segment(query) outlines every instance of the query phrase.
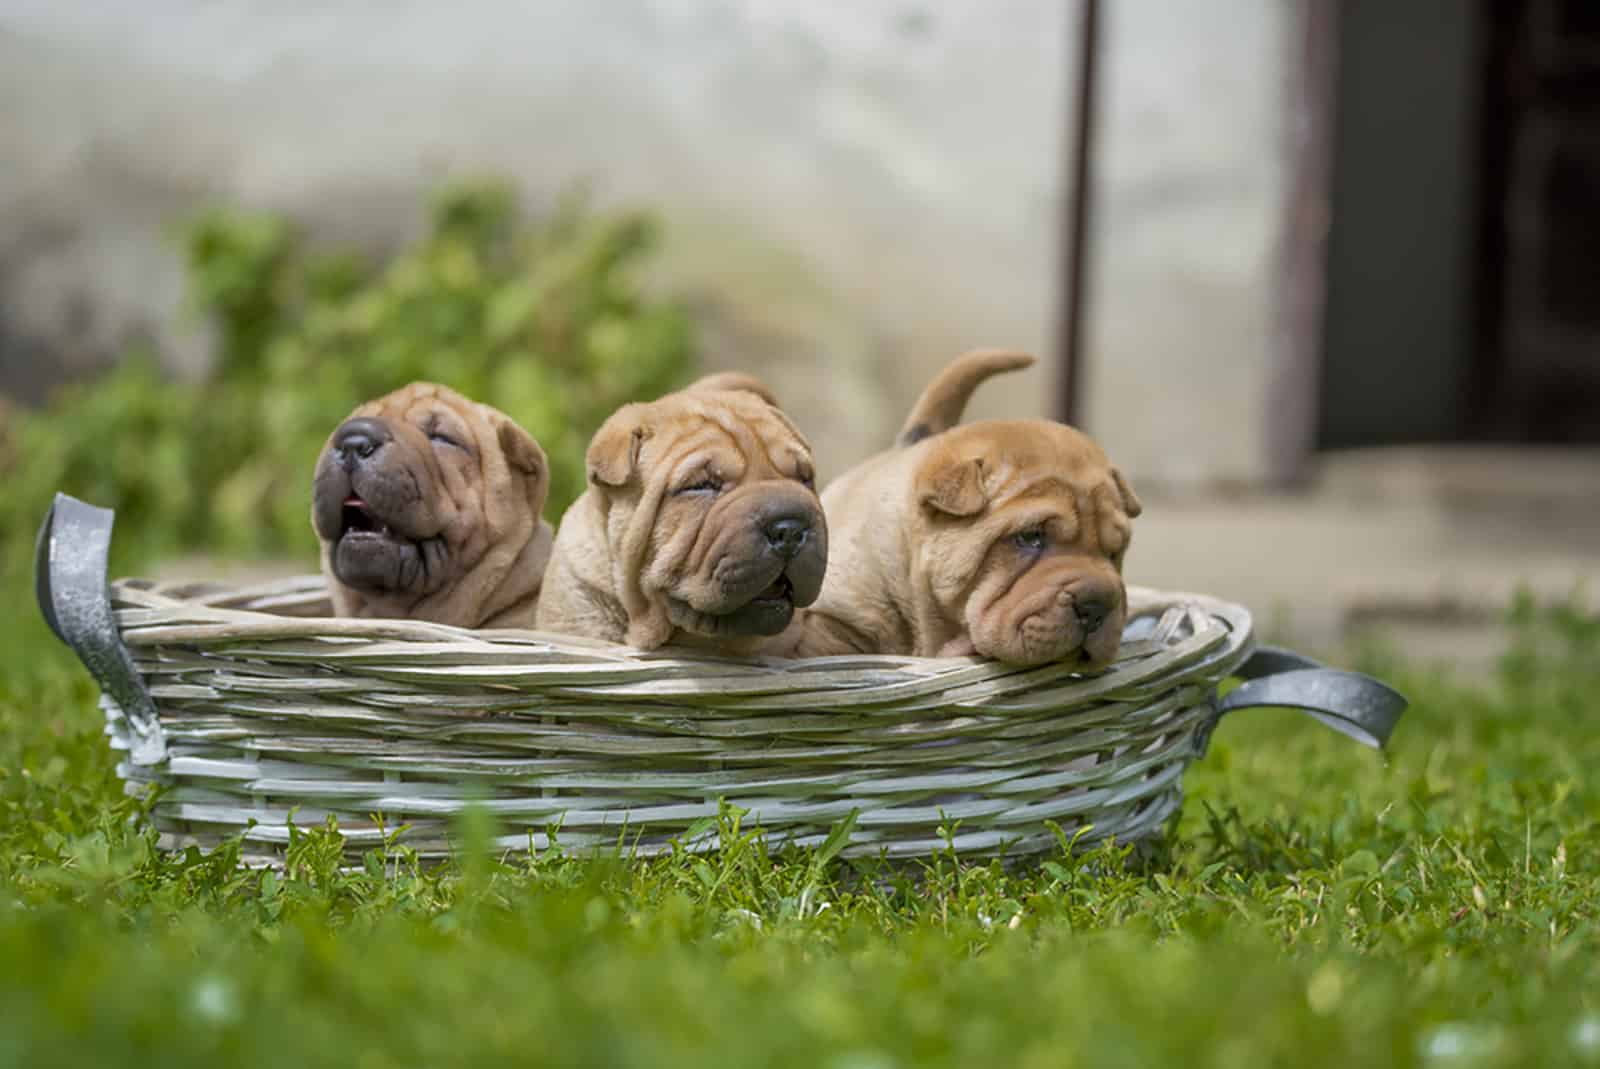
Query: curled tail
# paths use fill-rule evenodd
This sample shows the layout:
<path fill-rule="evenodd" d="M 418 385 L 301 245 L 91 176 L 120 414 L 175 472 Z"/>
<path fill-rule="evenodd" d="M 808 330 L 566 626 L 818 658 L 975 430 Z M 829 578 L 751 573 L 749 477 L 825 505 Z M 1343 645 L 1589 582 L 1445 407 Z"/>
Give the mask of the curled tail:
<path fill-rule="evenodd" d="M 927 385 L 910 413 L 897 438 L 897 446 L 906 447 L 948 429 L 959 421 L 972 394 L 983 381 L 999 373 L 1027 368 L 1035 363 L 1034 356 L 1017 350 L 979 349 L 964 354 L 953 361 Z"/>

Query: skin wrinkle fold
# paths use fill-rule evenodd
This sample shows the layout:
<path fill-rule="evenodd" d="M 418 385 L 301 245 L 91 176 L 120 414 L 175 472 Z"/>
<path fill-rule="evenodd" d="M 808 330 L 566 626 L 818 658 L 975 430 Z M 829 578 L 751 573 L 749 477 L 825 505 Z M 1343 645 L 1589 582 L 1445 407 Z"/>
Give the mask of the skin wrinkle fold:
<path fill-rule="evenodd" d="M 420 619 L 466 627 L 531 626 L 553 533 L 541 516 L 548 487 L 548 467 L 539 444 L 505 415 L 435 384 L 416 383 L 358 408 L 333 434 L 319 459 L 314 486 L 313 524 L 323 545 L 324 566 L 337 614 Z"/>
<path fill-rule="evenodd" d="M 762 390 L 696 385 L 651 403 L 624 406 L 597 431 L 589 449 L 590 487 L 569 512 L 558 535 L 539 626 L 552 630 L 624 642 L 647 650 L 670 642 L 734 653 L 755 652 L 790 622 L 795 606 L 810 603 L 819 587 L 826 558 L 826 524 L 816 494 L 795 476 L 810 475 L 810 447 Z M 802 533 L 781 551 L 771 525 L 781 522 Z M 720 485 L 714 490 L 672 493 L 696 482 L 703 474 Z M 707 382 L 752 381 L 742 376 L 712 376 Z"/>

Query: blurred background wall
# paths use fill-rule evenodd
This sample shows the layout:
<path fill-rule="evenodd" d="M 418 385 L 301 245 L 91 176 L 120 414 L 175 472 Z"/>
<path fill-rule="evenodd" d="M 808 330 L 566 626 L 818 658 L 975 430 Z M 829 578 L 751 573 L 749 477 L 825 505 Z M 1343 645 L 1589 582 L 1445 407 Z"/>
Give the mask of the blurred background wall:
<path fill-rule="evenodd" d="M 446 5 L 350 2 L 303 8 L 194 0 L 87 6 L 14 0 L 0 23 L 0 95 L 10 103 L 0 153 L 0 381 L 9 392 L 36 400 L 49 382 L 116 356 L 130 337 L 151 336 L 175 373 L 197 373 L 206 366 L 205 336 L 181 318 L 181 267 L 166 234 L 184 216 L 213 198 L 285 211 L 330 237 L 388 243 L 416 224 L 420 194 L 448 175 L 489 170 L 513 177 L 535 205 L 584 180 L 605 200 L 652 205 L 668 224 L 662 283 L 696 304 L 711 364 L 753 366 L 770 377 L 816 439 L 827 471 L 882 444 L 929 373 L 968 345 L 1017 345 L 1047 358 L 1040 371 L 994 383 L 979 396 L 977 414 L 1060 415 L 1057 339 L 1064 307 L 1062 265 L 1080 5 L 1059 0 L 863 0 L 634 0 Z M 1102 89 L 1079 417 L 1145 481 L 1257 480 L 1267 473 L 1264 384 L 1272 357 L 1273 273 L 1286 174 L 1282 92 L 1293 2 L 1226 0 L 1201 5 L 1122 0 L 1106 6 L 1100 43 Z"/>
<path fill-rule="evenodd" d="M 1091 147 L 1093 172 L 1080 404 L 1074 414 L 1143 485 L 1259 484 L 1273 476 L 1268 411 L 1269 390 L 1281 347 L 1275 319 L 1283 293 L 1278 267 L 1291 162 L 1287 89 L 1300 3 L 1277 0 L 1209 0 L 1205 3 L 1112 0 L 1104 4 L 1099 49 L 1099 119 Z"/>
<path fill-rule="evenodd" d="M 10 0 L 0 25 L 0 390 L 36 401 L 51 382 L 116 357 L 131 338 L 150 337 L 177 374 L 206 367 L 206 338 L 181 316 L 182 280 L 170 229 L 210 200 L 285 211 L 328 238 L 392 245 L 419 222 L 420 195 L 448 176 L 492 172 L 516 180 L 535 208 L 581 181 L 606 201 L 653 206 L 669 227 L 660 283 L 695 304 L 711 365 L 754 366 L 772 378 L 815 436 L 830 471 L 883 442 L 929 372 L 971 344 L 1023 346 L 1047 358 L 1041 371 L 995 383 L 979 396 L 978 414 L 1073 415 L 1147 485 L 1275 484 L 1299 478 L 1315 450 L 1412 442 L 1600 440 L 1600 312 L 1600 37 L 1600 8 L 1584 0 L 1101 0 L 1082 342 L 1070 407 L 1061 388 L 1066 246 L 1082 0 L 629 0 L 437 5 L 351 1 L 293 8 L 234 0 L 154 0 L 131 6 Z"/>
<path fill-rule="evenodd" d="M 768 375 L 814 436 L 831 471 L 881 444 L 928 373 L 965 346 L 1003 343 L 1049 353 L 1055 321 L 1070 6 L 1047 0 L 815 3 L 810 0 L 632 0 L 440 4 L 353 2 L 290 8 L 258 3 L 161 0 L 133 5 L 7 4 L 0 39 L 0 93 L 10 112 L 0 131 L 0 372 L 8 390 L 36 398 L 47 380 L 114 356 L 128 337 L 152 333 L 175 372 L 205 367 L 205 339 L 179 320 L 181 265 L 163 233 L 199 204 L 214 198 L 286 211 L 331 237 L 390 242 L 418 222 L 422 194 L 446 176 L 489 171 L 515 179 L 535 209 L 577 182 L 590 182 L 602 201 L 644 204 L 660 213 L 668 230 L 662 282 L 697 306 L 709 364 L 751 366 Z M 986 411 L 1047 414 L 1049 369 L 1031 381 L 997 384 L 985 399 Z"/>

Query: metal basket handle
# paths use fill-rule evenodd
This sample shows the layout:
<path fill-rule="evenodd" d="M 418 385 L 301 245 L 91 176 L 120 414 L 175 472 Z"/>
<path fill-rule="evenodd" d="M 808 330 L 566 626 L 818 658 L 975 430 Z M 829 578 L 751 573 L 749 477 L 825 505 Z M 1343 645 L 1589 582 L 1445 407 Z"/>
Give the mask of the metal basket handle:
<path fill-rule="evenodd" d="M 165 745 L 155 705 L 116 626 L 107 583 L 109 548 L 115 513 L 58 493 L 39 530 L 35 560 L 35 594 L 43 618 L 54 634 L 75 652 L 105 693 L 119 706 L 130 728 L 132 761 L 142 765 L 156 764 L 165 757 Z"/>
<path fill-rule="evenodd" d="M 1404 696 L 1383 682 L 1359 673 L 1324 667 L 1311 658 L 1278 647 L 1260 646 L 1234 674 L 1246 681 L 1215 703 L 1215 714 L 1196 735 L 1196 750 L 1203 756 L 1215 725 L 1224 715 L 1242 709 L 1267 707 L 1296 709 L 1348 737 L 1375 749 L 1383 748 L 1408 705 Z"/>

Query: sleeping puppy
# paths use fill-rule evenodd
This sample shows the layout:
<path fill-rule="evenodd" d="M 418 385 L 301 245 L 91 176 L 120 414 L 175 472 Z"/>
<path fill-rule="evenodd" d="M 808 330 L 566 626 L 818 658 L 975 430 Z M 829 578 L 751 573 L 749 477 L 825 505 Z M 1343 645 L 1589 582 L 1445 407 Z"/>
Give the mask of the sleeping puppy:
<path fill-rule="evenodd" d="M 356 409 L 331 435 L 316 465 L 312 514 L 336 615 L 422 620 L 468 628 L 533 626 L 542 579 L 553 540 L 551 526 L 541 518 L 550 480 L 544 451 L 528 433 L 502 413 L 435 384 L 414 383 Z"/>
<path fill-rule="evenodd" d="M 901 431 L 897 448 L 868 460 L 833 481 L 823 495 L 834 547 L 826 584 L 816 604 L 796 622 L 779 653 L 808 656 L 858 652 L 938 656 L 978 654 L 1025 667 L 1075 658 L 1091 668 L 1115 658 L 1125 618 L 1125 591 L 1120 571 L 1140 504 L 1126 481 L 1091 439 L 1066 425 L 1040 420 L 986 421 L 955 427 L 974 389 L 991 375 L 1032 365 L 1028 354 L 981 349 L 957 359 L 929 384 Z"/>
<path fill-rule="evenodd" d="M 821 588 L 827 555 L 827 528 L 815 490 L 811 447 L 763 386 L 748 376 L 730 373 L 709 377 L 652 403 L 625 405 L 601 426 L 586 453 L 589 487 L 564 516 L 557 535 L 538 615 L 539 629 L 593 637 L 651 650 L 668 643 L 736 654 L 754 653 L 790 624 L 796 607 L 810 605 Z"/>

